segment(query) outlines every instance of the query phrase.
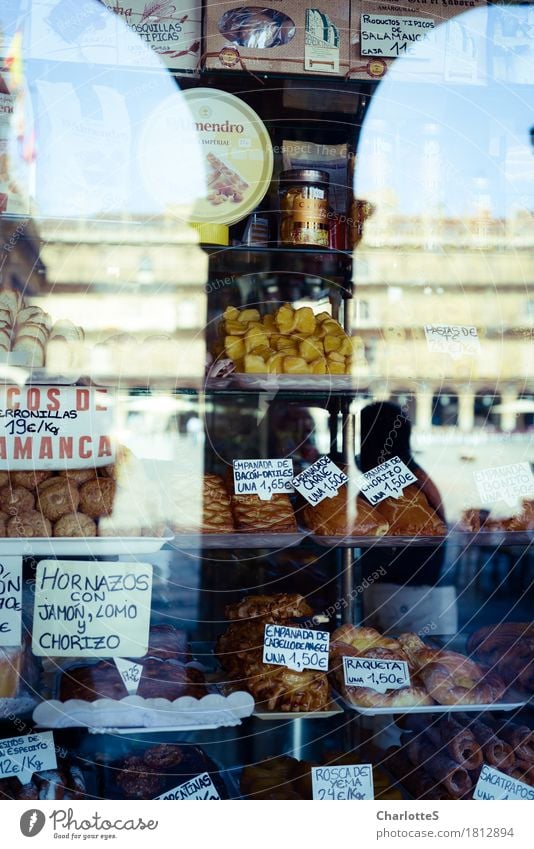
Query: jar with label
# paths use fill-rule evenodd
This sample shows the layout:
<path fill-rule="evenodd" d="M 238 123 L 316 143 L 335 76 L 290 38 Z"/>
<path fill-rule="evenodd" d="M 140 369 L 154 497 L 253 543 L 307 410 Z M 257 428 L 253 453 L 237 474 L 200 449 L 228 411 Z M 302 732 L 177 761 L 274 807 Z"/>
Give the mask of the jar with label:
<path fill-rule="evenodd" d="M 281 173 L 279 180 L 280 192 L 280 244 L 284 246 L 297 246 L 310 245 L 328 247 L 329 242 L 328 197 L 329 173 L 315 169 L 291 169 Z"/>

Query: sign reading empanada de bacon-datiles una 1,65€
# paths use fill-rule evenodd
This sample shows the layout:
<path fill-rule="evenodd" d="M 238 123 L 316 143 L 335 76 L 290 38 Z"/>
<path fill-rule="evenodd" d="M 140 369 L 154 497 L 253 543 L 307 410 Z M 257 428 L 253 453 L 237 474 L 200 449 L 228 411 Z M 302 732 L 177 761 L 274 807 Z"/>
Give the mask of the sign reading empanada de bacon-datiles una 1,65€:
<path fill-rule="evenodd" d="M 0 469 L 20 470 L 27 469 L 43 469 L 82 468 L 104 466 L 114 462 L 115 451 L 111 436 L 113 428 L 113 396 L 107 389 L 73 386 L 19 385 L 8 385 L 0 388 Z"/>

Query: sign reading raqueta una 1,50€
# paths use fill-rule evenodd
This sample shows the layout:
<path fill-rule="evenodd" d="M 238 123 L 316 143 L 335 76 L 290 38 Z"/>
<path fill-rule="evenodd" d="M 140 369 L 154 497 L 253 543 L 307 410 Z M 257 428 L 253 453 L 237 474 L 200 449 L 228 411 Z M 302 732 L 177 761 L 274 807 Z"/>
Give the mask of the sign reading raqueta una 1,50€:
<path fill-rule="evenodd" d="M 89 561 L 74 562 L 57 560 L 43 560 L 38 564 L 36 573 L 32 647 L 34 655 L 126 657 L 141 657 L 147 652 L 150 619 L 152 584 L 152 565 L 143 563 L 109 563 Z"/>
<path fill-rule="evenodd" d="M 114 461 L 114 448 L 110 437 L 113 427 L 113 410 L 111 394 L 109 390 L 75 386 L 9 385 L 0 387 L 0 469 L 8 468 L 12 470 L 78 468 L 108 465 Z"/>

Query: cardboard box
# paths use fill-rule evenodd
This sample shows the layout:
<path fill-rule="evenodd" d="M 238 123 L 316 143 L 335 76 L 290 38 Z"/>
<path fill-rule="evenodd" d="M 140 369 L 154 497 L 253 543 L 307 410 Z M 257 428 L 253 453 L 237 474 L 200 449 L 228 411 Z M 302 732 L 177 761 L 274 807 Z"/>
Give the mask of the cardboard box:
<path fill-rule="evenodd" d="M 487 67 L 487 0 L 351 0 L 350 78 L 379 79 L 394 65 L 395 78 L 417 82 L 438 82 L 477 84 L 484 84 Z"/>
<path fill-rule="evenodd" d="M 315 5 L 298 0 L 271 0 L 270 7 L 261 7 L 253 3 L 240 5 L 238 0 L 206 4 L 204 23 L 204 66 L 209 69 L 229 69 L 290 74 L 305 74 L 345 76 L 349 66 L 349 0 L 315 0 Z"/>

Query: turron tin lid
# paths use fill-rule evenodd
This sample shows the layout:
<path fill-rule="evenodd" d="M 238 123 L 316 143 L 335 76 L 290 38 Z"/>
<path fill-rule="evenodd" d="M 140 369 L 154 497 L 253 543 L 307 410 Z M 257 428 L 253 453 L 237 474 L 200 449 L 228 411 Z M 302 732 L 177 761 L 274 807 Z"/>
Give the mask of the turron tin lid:
<path fill-rule="evenodd" d="M 207 180 L 207 197 L 201 199 L 195 203 L 190 220 L 197 223 L 232 224 L 244 218 L 259 205 L 269 187 L 273 170 L 273 153 L 270 137 L 264 124 L 256 113 L 246 104 L 234 95 L 208 88 L 192 89 L 182 93 L 191 111 L 205 161 Z"/>

